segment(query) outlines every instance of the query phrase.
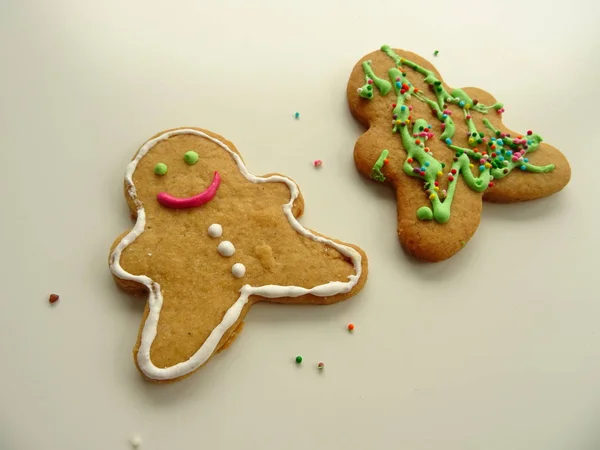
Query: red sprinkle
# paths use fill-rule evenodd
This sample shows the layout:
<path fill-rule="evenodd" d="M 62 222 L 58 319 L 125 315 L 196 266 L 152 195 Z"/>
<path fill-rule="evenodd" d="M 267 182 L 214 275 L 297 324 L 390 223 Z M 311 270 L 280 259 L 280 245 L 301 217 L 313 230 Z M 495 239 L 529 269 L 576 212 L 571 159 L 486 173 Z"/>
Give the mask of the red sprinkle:
<path fill-rule="evenodd" d="M 451 175 L 449 175 L 448 178 L 449 181 L 454 181 L 454 177 Z"/>
<path fill-rule="evenodd" d="M 389 163 L 389 159 L 385 158 L 383 162 L 385 166 L 386 165 Z"/>
<path fill-rule="evenodd" d="M 347 328 L 349 331 L 353 331 L 355 328 L 354 324 L 350 323 L 351 324 L 348 324 Z"/>
<path fill-rule="evenodd" d="M 490 181 L 488 187 L 494 187 L 494 183 Z"/>
<path fill-rule="evenodd" d="M 527 133 L 527 135 L 532 135 L 532 130 L 528 130 Z"/>
<path fill-rule="evenodd" d="M 368 82 L 368 84 L 373 84 L 373 80 L 371 79 L 369 79 Z"/>
<path fill-rule="evenodd" d="M 451 168 L 451 172 L 454 176 L 457 172 L 457 170 L 453 168 L 452 170 Z"/>
<path fill-rule="evenodd" d="M 55 294 L 51 294 L 49 297 L 49 302 L 52 304 L 59 300 L 59 295 Z"/>
<path fill-rule="evenodd" d="M 408 163 L 412 163 L 413 161 L 413 159 L 412 158 L 408 158 L 407 161 Z"/>
<path fill-rule="evenodd" d="M 420 143 L 421 143 L 419 139 L 416 139 L 415 142 L 418 146 Z"/>
<path fill-rule="evenodd" d="M 439 186 L 439 182 L 437 181 L 435 181 L 434 184 L 435 186 Z"/>
<path fill-rule="evenodd" d="M 392 105 L 392 108 L 395 108 L 396 106 L 396 105 L 394 102 Z"/>

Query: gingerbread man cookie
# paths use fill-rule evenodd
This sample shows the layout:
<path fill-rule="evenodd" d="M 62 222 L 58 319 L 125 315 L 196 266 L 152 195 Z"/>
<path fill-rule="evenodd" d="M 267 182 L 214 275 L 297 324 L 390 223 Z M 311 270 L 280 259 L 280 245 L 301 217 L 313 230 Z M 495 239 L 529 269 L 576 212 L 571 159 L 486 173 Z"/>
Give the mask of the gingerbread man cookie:
<path fill-rule="evenodd" d="M 163 132 L 144 143 L 128 166 L 125 179 L 126 198 L 136 222 L 134 228 L 115 240 L 108 263 L 118 285 L 130 292 L 147 296 L 147 303 L 134 354 L 135 363 L 143 375 L 153 381 L 172 381 L 186 376 L 198 369 L 216 352 L 225 348 L 236 335 L 250 306 L 257 302 L 329 304 L 351 297 L 360 291 L 367 279 L 367 259 L 362 249 L 321 235 L 303 227 L 297 220 L 304 208 L 303 200 L 296 183 L 280 174 L 261 177 L 250 174 L 233 144 L 209 131 L 192 128 L 182 128 Z"/>
<path fill-rule="evenodd" d="M 348 101 L 352 114 L 369 129 L 357 141 L 354 152 L 355 163 L 360 172 L 376 181 L 388 184 L 396 190 L 398 213 L 398 232 L 402 245 L 417 258 L 429 261 L 440 261 L 450 257 L 460 250 L 475 232 L 479 224 L 483 200 L 506 203 L 536 199 L 550 195 L 562 189 L 570 180 L 570 165 L 559 150 L 543 141 L 540 135 L 530 130 L 521 134 L 508 130 L 501 121 L 505 108 L 488 93 L 478 88 L 452 89 L 446 85 L 433 65 L 414 53 L 383 46 L 380 51 L 373 52 L 360 60 L 352 71 L 347 88 Z"/>

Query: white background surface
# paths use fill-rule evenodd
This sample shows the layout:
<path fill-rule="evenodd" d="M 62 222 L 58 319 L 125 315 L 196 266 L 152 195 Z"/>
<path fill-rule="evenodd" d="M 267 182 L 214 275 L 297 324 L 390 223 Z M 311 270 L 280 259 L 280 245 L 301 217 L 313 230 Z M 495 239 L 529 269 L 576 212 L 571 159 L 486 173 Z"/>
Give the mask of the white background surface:
<path fill-rule="evenodd" d="M 0 187 L 1 191 L 0 450 L 128 450 L 131 436 L 141 435 L 143 450 L 212 449 L 592 450 L 600 448 L 600 296 L 597 285 L 600 214 L 598 203 L 599 5 L 593 0 L 574 0 L 559 3 L 486 0 L 429 2 L 289 0 L 151 1 L 1 0 L 0 5 Z M 199 126 L 218 132 L 237 144 L 253 174 L 279 171 L 297 180 L 308 204 L 303 224 L 326 234 L 361 245 L 370 256 L 370 279 L 361 296 L 331 307 L 257 305 L 248 315 L 245 330 L 233 346 L 188 380 L 167 386 L 143 383 L 131 359 L 144 303 L 116 290 L 107 267 L 108 246 L 130 224 L 121 185 L 125 166 L 140 144 L 160 130 L 178 126 Z M 484 87 L 506 104 L 505 124 L 517 130 L 533 129 L 564 152 L 572 163 L 573 181 L 561 194 L 535 203 L 485 207 L 480 228 L 466 248 L 449 261 L 433 265 L 414 262 L 402 252 L 396 236 L 395 203 L 392 191 L 360 177 L 353 166 L 352 149 L 361 129 L 348 112 L 345 96 L 347 77 L 358 58 L 385 43 L 415 51 L 432 60 L 450 85 Z M 60 303 L 50 308 L 46 299 L 51 291 L 61 295 Z M 291 361 L 298 353 L 306 359 L 300 368 Z M 352 336 L 344 330 L 350 321 L 358 327 Z M 320 171 L 311 166 L 316 158 L 325 161 Z M 314 366 L 319 359 L 327 365 L 322 374 Z"/>

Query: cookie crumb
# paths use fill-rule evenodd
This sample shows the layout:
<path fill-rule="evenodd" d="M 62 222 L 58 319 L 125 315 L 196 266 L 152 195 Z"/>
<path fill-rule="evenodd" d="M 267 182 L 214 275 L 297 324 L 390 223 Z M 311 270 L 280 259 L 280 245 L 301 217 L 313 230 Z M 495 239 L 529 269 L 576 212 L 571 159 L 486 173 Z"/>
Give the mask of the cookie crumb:
<path fill-rule="evenodd" d="M 130 441 L 133 448 L 137 449 L 138 448 L 139 448 L 142 442 L 141 437 L 137 435 L 136 435 L 132 437 Z"/>
<path fill-rule="evenodd" d="M 296 363 L 299 364 L 301 363 L 303 359 L 302 356 L 300 356 L 300 355 L 296 357 L 295 360 Z"/>
<path fill-rule="evenodd" d="M 320 168 L 322 164 L 322 160 L 315 160 L 313 163 L 314 166 L 318 168 L 319 166 Z"/>
<path fill-rule="evenodd" d="M 349 323 L 347 327 L 348 331 L 353 332 L 355 328 L 355 325 L 353 323 Z"/>
<path fill-rule="evenodd" d="M 322 362 L 318 362 L 317 367 L 318 370 L 323 370 L 324 368 L 324 363 Z"/>
<path fill-rule="evenodd" d="M 51 294 L 49 297 L 49 303 L 53 304 L 59 300 L 59 295 L 55 294 Z"/>
<path fill-rule="evenodd" d="M 299 119 L 300 115 L 300 114 L 299 112 L 295 112 L 294 117 L 296 118 L 294 119 Z"/>
<path fill-rule="evenodd" d="M 434 52 L 434 56 L 438 56 L 439 52 L 439 50 L 435 50 Z"/>

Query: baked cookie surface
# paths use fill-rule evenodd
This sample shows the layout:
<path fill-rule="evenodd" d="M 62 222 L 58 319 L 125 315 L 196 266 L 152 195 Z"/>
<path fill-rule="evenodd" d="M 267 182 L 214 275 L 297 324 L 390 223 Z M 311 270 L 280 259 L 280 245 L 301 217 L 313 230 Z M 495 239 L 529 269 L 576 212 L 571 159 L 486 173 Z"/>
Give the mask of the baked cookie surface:
<path fill-rule="evenodd" d="M 109 266 L 118 285 L 131 293 L 147 296 L 147 303 L 134 354 L 136 365 L 146 378 L 155 381 L 172 381 L 186 376 L 198 369 L 215 353 L 226 348 L 235 337 L 250 306 L 257 302 L 331 304 L 351 297 L 362 289 L 367 277 L 367 260 L 363 251 L 356 246 L 325 237 L 302 226 L 297 220 L 304 210 L 304 202 L 295 181 L 281 175 L 255 176 L 250 174 L 233 144 L 218 135 L 202 129 L 182 128 L 163 132 L 150 139 L 140 148 L 126 170 L 125 194 L 136 225 L 116 240 L 110 252 Z"/>
<path fill-rule="evenodd" d="M 384 46 L 379 50 L 363 57 L 352 70 L 347 88 L 347 95 L 351 113 L 369 129 L 357 140 L 354 151 L 355 164 L 363 175 L 390 185 L 396 191 L 398 232 L 401 243 L 413 256 L 426 261 L 441 261 L 452 256 L 465 246 L 479 225 L 483 200 L 507 203 L 541 198 L 561 190 L 570 181 L 570 166 L 563 154 L 532 131 L 517 133 L 506 128 L 501 121 L 505 107 L 490 94 L 479 88 L 452 89 L 444 83 L 439 73 L 431 63 L 414 53 Z"/>

